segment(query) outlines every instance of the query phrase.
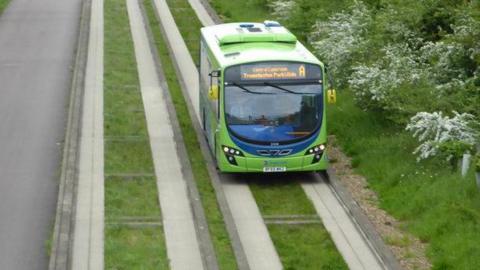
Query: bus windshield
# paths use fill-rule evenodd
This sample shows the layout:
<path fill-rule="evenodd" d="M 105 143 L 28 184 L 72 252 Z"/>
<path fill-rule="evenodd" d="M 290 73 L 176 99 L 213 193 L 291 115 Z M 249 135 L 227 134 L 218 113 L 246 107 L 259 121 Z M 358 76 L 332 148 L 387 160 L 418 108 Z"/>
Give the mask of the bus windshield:
<path fill-rule="evenodd" d="M 271 143 L 273 142 L 282 143 L 299 140 L 312 134 L 318 129 L 321 123 L 323 100 L 323 89 L 321 84 L 317 82 L 296 84 L 294 83 L 277 83 L 258 82 L 254 84 L 227 83 L 225 86 L 225 108 L 226 122 L 231 132 L 236 136 L 241 139 L 255 143 Z"/>

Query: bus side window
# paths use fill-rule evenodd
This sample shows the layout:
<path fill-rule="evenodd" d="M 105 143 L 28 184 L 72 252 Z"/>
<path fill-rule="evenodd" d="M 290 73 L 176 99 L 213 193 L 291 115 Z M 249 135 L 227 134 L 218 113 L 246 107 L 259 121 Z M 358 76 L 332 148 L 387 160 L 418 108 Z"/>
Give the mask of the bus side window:
<path fill-rule="evenodd" d="M 217 116 L 218 119 L 219 115 L 219 100 L 220 88 L 219 90 L 220 85 L 219 82 L 220 78 L 219 73 L 218 71 L 213 70 L 210 72 L 210 76 L 209 91 L 210 91 L 216 92 L 214 94 L 215 98 L 211 98 L 211 106 L 213 110 Z"/>
<path fill-rule="evenodd" d="M 205 91 L 205 94 L 208 90 L 209 84 L 209 70 L 211 69 L 210 64 L 208 60 L 208 54 L 205 45 L 204 41 L 202 39 L 201 43 L 200 64 L 200 91 Z"/>

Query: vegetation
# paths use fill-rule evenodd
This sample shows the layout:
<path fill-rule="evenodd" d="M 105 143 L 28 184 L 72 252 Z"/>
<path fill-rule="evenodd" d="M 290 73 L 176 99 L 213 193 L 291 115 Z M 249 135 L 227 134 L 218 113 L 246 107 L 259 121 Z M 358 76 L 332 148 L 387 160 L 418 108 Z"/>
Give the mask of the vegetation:
<path fill-rule="evenodd" d="M 281 259 L 284 269 L 297 269 L 328 270 L 333 269 L 337 270 L 344 269 L 348 269 L 330 238 L 329 233 L 325 230 L 320 228 L 321 226 L 317 224 L 303 225 L 273 225 L 268 225 L 270 234 Z"/>
<path fill-rule="evenodd" d="M 360 173 L 367 177 L 370 186 L 378 193 L 381 207 L 402 221 L 405 229 L 417 235 L 423 241 L 429 243 L 428 255 L 436 269 L 470 269 L 480 267 L 480 249 L 477 244 L 480 239 L 480 197 L 473 181 L 472 169 L 467 180 L 461 180 L 457 173 L 444 166 L 445 161 L 472 148 L 474 143 L 478 141 L 478 127 L 480 96 L 480 42 L 480 5 L 478 1 L 443 1 L 439 0 L 417 1 L 399 1 L 377 0 L 355 1 L 295 0 L 288 12 L 274 11 L 283 16 L 278 19 L 315 49 L 319 58 L 328 64 L 340 89 L 338 105 L 329 107 L 329 128 L 345 152 L 352 157 L 352 163 Z M 421 146 L 404 128 L 407 124 L 421 139 L 423 132 L 437 130 L 447 137 L 431 133 L 420 140 L 421 145 L 426 142 L 429 147 Z M 461 128 L 454 131 L 458 136 L 451 134 L 451 126 L 444 123 L 460 124 Z M 276 3 L 293 1 L 275 1 L 265 0 L 265 6 L 275 7 Z M 415 150 L 422 161 L 417 163 L 414 154 Z M 469 129 L 467 133 L 457 131 Z M 462 122 L 452 121 L 455 117 Z M 440 121 L 426 121 L 436 119 Z"/>
<path fill-rule="evenodd" d="M 105 250 L 109 252 L 105 254 L 105 261 L 106 269 L 116 269 L 120 270 L 137 269 L 159 269 L 164 270 L 169 269 L 168 262 L 162 254 L 166 254 L 163 232 L 160 228 L 156 227 L 151 228 L 147 227 L 143 228 L 131 228 L 123 226 L 116 227 L 110 226 L 106 231 Z"/>
<path fill-rule="evenodd" d="M 152 218 L 160 220 L 160 210 L 152 159 L 137 72 L 134 52 L 125 0 L 106 0 L 105 7 L 104 104 L 105 158 L 105 215 L 106 219 L 105 238 L 105 269 L 168 269 L 168 262 L 166 253 L 163 233 L 161 227 L 131 227 L 121 222 L 122 218 L 139 219 Z"/>
<path fill-rule="evenodd" d="M 472 152 L 475 144 L 477 135 L 474 129 L 471 127 L 474 116 L 466 113 L 460 114 L 454 111 L 454 117 L 443 116 L 441 112 L 428 113 L 424 112 L 417 113 L 411 120 L 411 122 L 407 125 L 406 130 L 413 132 L 413 137 L 417 137 L 421 144 L 414 152 L 414 154 L 419 154 L 417 161 L 441 154 L 446 155 L 446 161 L 453 161 L 454 167 L 457 162 L 465 152 Z"/>
<path fill-rule="evenodd" d="M 176 112 L 192 169 L 206 217 L 220 269 L 237 269 L 236 261 L 234 256 L 229 237 L 224 224 L 223 217 L 216 200 L 216 196 L 210 179 L 196 134 L 192 132 L 193 128 L 185 100 L 182 93 L 168 48 L 162 36 L 160 27 L 154 12 L 151 0 L 145 0 L 144 5 L 157 50 Z M 196 14 L 185 8 L 190 6 L 186 1 L 168 1 L 174 15 L 182 14 L 183 21 L 179 24 L 190 30 L 181 29 L 183 34 L 189 33 L 191 41 L 197 37 L 197 32 L 200 27 L 200 23 L 196 18 Z M 198 50 L 198 39 L 187 43 L 195 42 L 196 45 L 188 45 L 190 50 Z M 185 16 L 186 12 L 191 15 Z"/>

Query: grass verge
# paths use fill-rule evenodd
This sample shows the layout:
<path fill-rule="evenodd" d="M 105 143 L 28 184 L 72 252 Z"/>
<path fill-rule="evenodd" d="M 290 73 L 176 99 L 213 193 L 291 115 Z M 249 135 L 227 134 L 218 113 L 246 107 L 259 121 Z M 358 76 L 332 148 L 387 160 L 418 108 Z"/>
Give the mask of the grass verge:
<path fill-rule="evenodd" d="M 348 269 L 335 247 L 323 225 L 319 224 L 307 225 L 309 226 L 287 225 L 269 225 L 268 228 L 285 269 Z M 266 179 L 265 175 L 257 176 L 252 175 L 249 183 L 254 196 L 262 214 L 263 215 L 315 215 L 316 213 L 312 204 L 308 199 L 298 183 L 290 176 L 282 178 L 277 176 Z M 202 26 L 195 13 L 186 0 L 167 0 L 177 25 L 195 62 L 198 62 L 199 29 Z M 258 9 L 252 13 L 251 10 L 238 14 L 249 14 L 243 20 L 254 20 L 258 21 L 258 17 L 252 18 L 252 14 L 263 14 Z M 228 6 L 232 5 L 246 8 L 244 2 L 235 3 L 230 1 L 225 1 Z M 181 115 L 189 113 L 177 110 L 177 114 Z M 319 248 L 328 248 L 326 251 L 318 252 Z M 311 239 L 305 243 L 304 239 Z M 186 130 L 192 130 L 191 126 Z"/>
<path fill-rule="evenodd" d="M 435 269 L 471 269 L 471 267 L 480 265 L 480 248 L 477 244 L 480 240 L 480 196 L 474 181 L 474 174 L 472 169 L 465 179 L 461 179 L 459 172 L 452 172 L 450 168 L 440 167 L 432 162 L 417 163 L 412 153 L 417 144 L 408 133 L 381 121 L 377 115 L 363 111 L 356 106 L 350 93 L 346 91 L 341 94 L 341 98 L 337 106 L 330 108 L 331 123 L 330 128 L 337 137 L 337 141 L 348 155 L 352 157 L 352 164 L 356 167 L 356 171 L 367 177 L 370 187 L 379 194 L 380 206 L 398 219 L 403 221 L 403 228 L 413 233 L 423 242 L 428 242 L 427 256 L 431 259 Z"/>
<path fill-rule="evenodd" d="M 108 224 L 109 220 L 124 217 L 148 218 L 155 217 L 160 218 L 160 210 L 155 178 L 146 176 L 138 176 L 144 174 L 154 175 L 153 165 L 137 72 L 133 45 L 125 0 L 106 0 L 105 5 L 105 35 L 104 108 L 105 152 L 105 211 L 106 222 L 105 237 L 105 269 L 168 269 L 168 262 L 165 247 L 163 231 L 158 227 L 143 227 L 133 228 L 117 223 L 113 226 Z M 133 175 L 126 179 L 125 175 Z"/>
<path fill-rule="evenodd" d="M 215 193 L 209 176 L 196 134 L 192 132 L 193 129 L 191 120 L 189 116 L 188 109 L 179 84 L 169 51 L 162 36 L 160 27 L 153 8 L 152 1 L 145 0 L 144 4 L 149 23 L 167 82 L 171 97 L 174 105 L 189 159 L 205 213 L 217 258 L 220 269 L 237 269 L 237 265 L 228 234 L 217 202 Z M 192 28 L 195 24 L 194 17 L 184 15 L 189 24 L 185 24 Z M 190 49 L 196 49 L 192 45 Z"/>

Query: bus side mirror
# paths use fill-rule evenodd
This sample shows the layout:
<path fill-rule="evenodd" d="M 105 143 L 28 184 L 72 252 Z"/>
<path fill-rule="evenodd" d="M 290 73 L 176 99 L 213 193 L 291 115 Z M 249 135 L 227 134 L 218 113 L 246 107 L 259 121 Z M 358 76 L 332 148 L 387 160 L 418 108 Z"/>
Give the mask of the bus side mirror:
<path fill-rule="evenodd" d="M 334 89 L 329 89 L 327 92 L 327 100 L 329 104 L 335 104 L 336 102 L 336 90 Z"/>
<path fill-rule="evenodd" d="M 212 85 L 209 90 L 208 93 L 208 98 L 211 100 L 217 100 L 218 98 L 218 85 Z"/>

